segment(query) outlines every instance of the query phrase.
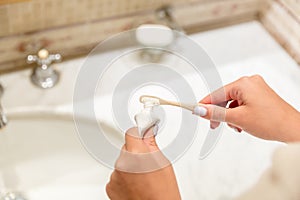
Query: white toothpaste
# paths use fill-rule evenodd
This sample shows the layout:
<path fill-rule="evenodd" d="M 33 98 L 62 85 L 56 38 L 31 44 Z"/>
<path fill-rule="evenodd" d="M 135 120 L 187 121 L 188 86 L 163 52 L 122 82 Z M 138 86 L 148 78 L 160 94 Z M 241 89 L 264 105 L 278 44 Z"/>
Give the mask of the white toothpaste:
<path fill-rule="evenodd" d="M 159 100 L 151 98 L 147 98 L 145 97 L 141 99 L 141 101 L 144 105 L 144 109 L 139 112 L 139 113 L 135 115 L 135 120 L 139 131 L 140 137 L 144 137 L 145 133 L 152 127 L 158 124 L 160 120 L 153 110 L 154 106 L 158 106 L 159 104 Z M 154 131 L 154 134 L 156 134 L 156 131 Z"/>
<path fill-rule="evenodd" d="M 161 104 L 160 103 L 159 99 L 157 99 L 155 98 L 142 96 L 141 98 L 140 96 L 140 102 L 144 104 L 144 108 L 156 106 Z"/>

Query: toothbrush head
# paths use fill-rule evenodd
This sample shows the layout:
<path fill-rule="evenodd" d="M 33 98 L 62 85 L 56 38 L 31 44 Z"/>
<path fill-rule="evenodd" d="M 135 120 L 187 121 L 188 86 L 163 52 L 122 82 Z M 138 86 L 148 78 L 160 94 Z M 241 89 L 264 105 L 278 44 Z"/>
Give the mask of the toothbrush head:
<path fill-rule="evenodd" d="M 160 105 L 160 99 L 158 97 L 152 96 L 144 95 L 140 97 L 139 101 L 144 104 L 145 107 L 151 107 Z"/>

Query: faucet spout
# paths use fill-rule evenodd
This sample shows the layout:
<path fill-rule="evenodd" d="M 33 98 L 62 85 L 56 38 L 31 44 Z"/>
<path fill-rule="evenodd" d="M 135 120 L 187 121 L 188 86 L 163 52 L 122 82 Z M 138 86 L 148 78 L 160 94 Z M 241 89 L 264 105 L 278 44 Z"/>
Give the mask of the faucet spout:
<path fill-rule="evenodd" d="M 2 109 L 2 106 L 0 109 L 1 109 L 0 114 L 0 129 L 4 128 L 7 124 L 8 121 L 7 118 Z"/>
<path fill-rule="evenodd" d="M 165 22 L 167 26 L 174 30 L 178 31 L 179 32 L 185 33 L 184 29 L 179 25 L 173 16 L 172 9 L 170 6 L 164 6 L 156 10 L 156 14 L 159 20 L 161 20 Z"/>

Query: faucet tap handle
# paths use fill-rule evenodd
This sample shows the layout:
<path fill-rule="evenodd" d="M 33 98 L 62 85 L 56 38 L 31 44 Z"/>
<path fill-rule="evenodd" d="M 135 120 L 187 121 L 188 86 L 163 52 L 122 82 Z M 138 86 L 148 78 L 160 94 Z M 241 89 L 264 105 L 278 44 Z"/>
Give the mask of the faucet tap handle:
<path fill-rule="evenodd" d="M 28 55 L 27 58 L 27 63 L 29 64 L 36 63 L 40 65 L 47 64 L 45 65 L 49 65 L 53 62 L 60 62 L 62 60 L 62 56 L 59 54 L 49 54 L 49 51 L 45 49 L 40 49 L 37 55 Z"/>
<path fill-rule="evenodd" d="M 47 59 L 49 56 L 49 51 L 45 49 L 42 49 L 38 51 L 38 57 L 41 59 Z"/>
<path fill-rule="evenodd" d="M 36 55 L 28 55 L 27 58 L 27 63 L 30 64 L 37 62 L 38 58 Z"/>
<path fill-rule="evenodd" d="M 48 57 L 50 61 L 60 62 L 62 60 L 62 56 L 59 54 L 51 54 L 53 55 L 49 55 L 49 57 Z"/>

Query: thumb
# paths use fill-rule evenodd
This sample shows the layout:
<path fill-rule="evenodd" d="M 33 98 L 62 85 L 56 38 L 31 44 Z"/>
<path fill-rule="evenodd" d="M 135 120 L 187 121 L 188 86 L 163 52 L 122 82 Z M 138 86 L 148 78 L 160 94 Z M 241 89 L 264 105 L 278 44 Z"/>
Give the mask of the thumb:
<path fill-rule="evenodd" d="M 233 123 L 236 121 L 237 109 L 239 108 L 228 108 L 228 109 L 223 107 L 211 104 L 202 104 L 200 105 L 195 107 L 193 113 L 194 114 L 206 119 L 217 122 L 224 122 Z"/>
<path fill-rule="evenodd" d="M 138 128 L 136 127 L 131 128 L 128 130 L 127 131 L 125 137 L 125 143 L 124 147 L 126 151 L 134 153 L 145 153 L 152 152 L 160 150 L 159 149 L 156 142 L 155 137 L 157 129 L 157 127 L 156 125 L 147 130 L 143 138 L 142 139 L 139 135 Z"/>
<path fill-rule="evenodd" d="M 143 173 L 155 171 L 161 169 L 170 165 L 169 161 L 163 154 L 159 149 L 156 143 L 154 134 L 155 128 L 153 127 L 149 129 L 146 133 L 147 137 L 141 138 L 139 135 L 138 128 L 134 127 L 129 129 L 126 133 L 125 138 L 125 143 L 119 157 L 116 162 L 115 169 L 119 171 L 133 173 Z"/>

